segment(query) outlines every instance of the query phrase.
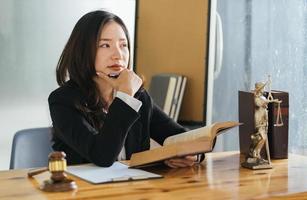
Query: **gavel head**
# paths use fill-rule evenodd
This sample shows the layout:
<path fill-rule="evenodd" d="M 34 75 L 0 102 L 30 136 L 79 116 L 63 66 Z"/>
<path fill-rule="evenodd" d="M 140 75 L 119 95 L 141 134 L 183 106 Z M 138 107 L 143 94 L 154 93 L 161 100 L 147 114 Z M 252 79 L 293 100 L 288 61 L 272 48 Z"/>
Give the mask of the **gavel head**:
<path fill-rule="evenodd" d="M 66 154 L 63 152 L 53 152 L 49 154 L 49 162 L 48 169 L 51 174 L 51 176 L 49 180 L 45 180 L 41 186 L 40 187 L 43 191 L 52 192 L 60 192 L 73 190 L 78 188 L 74 180 L 68 179 L 65 173 L 66 169 L 66 158 L 65 160 Z"/>
<path fill-rule="evenodd" d="M 49 154 L 49 170 L 51 174 L 52 172 L 51 179 L 56 182 L 64 180 L 66 178 L 66 174 L 63 172 L 65 171 L 67 166 L 65 156 L 66 158 L 66 154 L 63 152 L 57 152 L 57 151 Z"/>

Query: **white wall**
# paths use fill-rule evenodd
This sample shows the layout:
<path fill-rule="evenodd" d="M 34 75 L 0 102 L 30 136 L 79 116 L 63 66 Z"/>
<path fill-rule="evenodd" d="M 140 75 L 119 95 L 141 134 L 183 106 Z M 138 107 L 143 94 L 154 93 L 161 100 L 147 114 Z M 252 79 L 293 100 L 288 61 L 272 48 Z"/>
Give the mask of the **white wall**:
<path fill-rule="evenodd" d="M 133 44 L 135 12 L 135 0 L 46 0 L 42 1 L 38 0 L 0 0 L 0 109 L 0 170 L 8 169 L 10 157 L 13 136 L 16 131 L 27 128 L 50 126 L 51 124 L 47 100 L 49 93 L 57 87 L 55 73 L 56 64 L 63 48 L 77 20 L 84 14 L 90 11 L 98 9 L 104 9 L 113 12 L 121 17 L 125 22 L 128 27 Z"/>

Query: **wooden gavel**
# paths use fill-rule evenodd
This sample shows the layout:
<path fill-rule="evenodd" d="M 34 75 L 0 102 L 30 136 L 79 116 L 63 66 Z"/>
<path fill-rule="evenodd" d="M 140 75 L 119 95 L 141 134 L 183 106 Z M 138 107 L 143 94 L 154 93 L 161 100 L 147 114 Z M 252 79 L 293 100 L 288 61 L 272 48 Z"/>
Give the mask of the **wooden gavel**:
<path fill-rule="evenodd" d="M 67 176 L 65 173 L 67 165 L 66 162 L 66 158 L 65 160 L 66 154 L 63 152 L 53 152 L 49 154 L 49 162 L 48 167 L 45 167 L 40 169 L 30 170 L 28 173 L 28 177 L 31 178 L 36 175 L 45 172 L 49 170 L 51 174 L 51 176 L 49 180 L 45 180 L 41 186 L 40 187 L 43 191 L 54 192 L 67 191 L 77 189 L 77 187 L 76 183 L 72 180 L 67 178 Z"/>

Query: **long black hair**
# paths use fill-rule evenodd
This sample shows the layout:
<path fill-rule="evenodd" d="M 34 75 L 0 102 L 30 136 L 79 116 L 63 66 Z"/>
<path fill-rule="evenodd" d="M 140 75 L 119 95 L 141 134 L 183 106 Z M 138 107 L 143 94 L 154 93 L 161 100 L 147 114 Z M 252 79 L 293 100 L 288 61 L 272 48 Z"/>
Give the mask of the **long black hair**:
<path fill-rule="evenodd" d="M 100 96 L 97 85 L 93 79 L 96 76 L 95 63 L 96 52 L 98 47 L 98 41 L 103 27 L 109 22 L 113 21 L 119 24 L 122 28 L 127 38 L 129 52 L 130 50 L 130 41 L 128 31 L 123 21 L 116 15 L 106 11 L 100 10 L 90 12 L 81 17 L 76 24 L 62 53 L 58 62 L 56 70 L 57 83 L 61 86 L 65 84 L 68 80 L 72 80 L 82 91 L 88 101 L 85 105 L 76 105 L 79 110 L 91 117 L 89 118 L 95 128 L 99 128 L 102 124 L 98 120 L 96 116 L 100 114 L 105 104 L 104 100 Z M 130 64 L 130 58 L 129 60 L 129 66 Z"/>

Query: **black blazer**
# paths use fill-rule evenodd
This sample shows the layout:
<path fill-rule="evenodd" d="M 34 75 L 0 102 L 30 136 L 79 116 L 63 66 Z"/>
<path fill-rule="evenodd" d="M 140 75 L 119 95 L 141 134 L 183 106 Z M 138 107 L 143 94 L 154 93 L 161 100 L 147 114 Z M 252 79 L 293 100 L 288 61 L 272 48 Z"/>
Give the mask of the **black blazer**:
<path fill-rule="evenodd" d="M 103 123 L 101 130 L 96 130 L 91 124 L 86 116 L 75 107 L 78 104 L 86 105 L 87 100 L 85 96 L 74 82 L 68 81 L 65 85 L 52 92 L 49 97 L 49 108 L 54 130 L 53 137 L 53 149 L 57 151 L 65 151 L 68 164 L 78 164 L 92 162 L 100 166 L 110 166 L 117 158 L 124 144 L 126 152 L 126 158 L 129 159 L 133 153 L 150 149 L 150 137 L 161 144 L 169 136 L 187 131 L 182 126 L 175 122 L 170 118 L 160 109 L 155 105 L 147 92 L 143 88 L 134 96 L 143 103 L 138 113 L 119 98 L 115 98 L 109 108 L 108 113 L 100 116 Z"/>

